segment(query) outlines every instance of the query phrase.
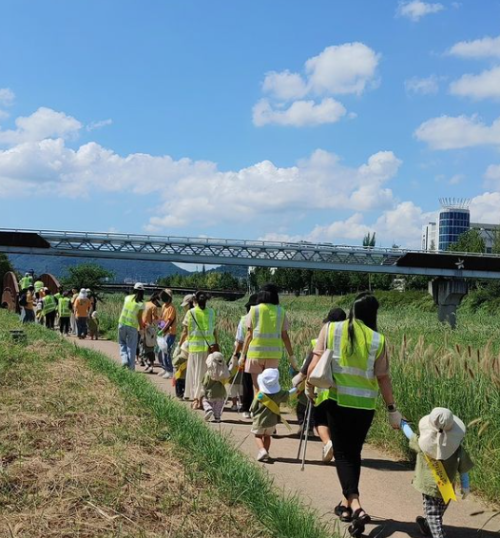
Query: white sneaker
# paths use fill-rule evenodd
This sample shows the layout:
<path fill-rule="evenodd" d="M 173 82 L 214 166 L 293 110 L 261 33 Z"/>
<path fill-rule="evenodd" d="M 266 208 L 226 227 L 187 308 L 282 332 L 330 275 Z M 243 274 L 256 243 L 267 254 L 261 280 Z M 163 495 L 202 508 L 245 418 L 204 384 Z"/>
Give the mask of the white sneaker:
<path fill-rule="evenodd" d="M 230 411 L 238 411 L 238 407 L 237 404 L 233 404 L 230 408 Z"/>
<path fill-rule="evenodd" d="M 322 461 L 325 462 L 329 462 L 332 460 L 333 456 L 333 447 L 331 439 L 330 441 L 324 445 L 322 452 Z"/>
<path fill-rule="evenodd" d="M 163 379 L 171 379 L 173 376 L 174 375 L 170 372 L 165 372 L 163 376 L 162 375 Z"/>
<path fill-rule="evenodd" d="M 260 449 L 257 455 L 257 461 L 264 461 L 268 459 L 269 458 L 269 454 L 268 453 L 265 449 Z"/>
<path fill-rule="evenodd" d="M 210 422 L 212 419 L 214 415 L 213 411 L 212 410 L 208 410 L 205 412 L 204 419 L 206 422 Z"/>
<path fill-rule="evenodd" d="M 251 414 L 248 412 L 243 412 L 242 414 L 243 418 L 248 419 L 250 419 L 251 418 Z"/>
<path fill-rule="evenodd" d="M 152 369 L 150 365 L 147 365 L 144 370 L 147 373 L 149 373 Z"/>

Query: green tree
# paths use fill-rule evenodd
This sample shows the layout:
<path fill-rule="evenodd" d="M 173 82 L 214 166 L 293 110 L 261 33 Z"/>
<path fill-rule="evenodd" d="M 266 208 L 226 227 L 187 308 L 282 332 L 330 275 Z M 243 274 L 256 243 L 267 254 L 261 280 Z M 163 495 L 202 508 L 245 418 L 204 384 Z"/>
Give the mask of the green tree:
<path fill-rule="evenodd" d="M 364 238 L 362 243 L 363 247 L 367 248 L 371 248 L 375 247 L 376 243 L 376 232 L 373 232 L 371 235 L 369 231 Z"/>
<path fill-rule="evenodd" d="M 493 237 L 492 253 L 495 254 L 500 254 L 500 229 L 497 228 L 494 232 Z"/>
<path fill-rule="evenodd" d="M 456 252 L 473 253 L 480 253 L 485 252 L 485 244 L 484 240 L 481 236 L 480 231 L 476 229 L 470 229 L 460 235 L 457 242 L 450 245 L 448 250 Z"/>
<path fill-rule="evenodd" d="M 109 279 L 114 278 L 114 273 L 105 269 L 97 264 L 81 264 L 67 269 L 68 274 L 61 279 L 61 283 L 66 289 L 70 289 L 74 288 L 78 289 L 85 288 L 89 288 L 96 294 L 102 289 L 102 285 Z"/>

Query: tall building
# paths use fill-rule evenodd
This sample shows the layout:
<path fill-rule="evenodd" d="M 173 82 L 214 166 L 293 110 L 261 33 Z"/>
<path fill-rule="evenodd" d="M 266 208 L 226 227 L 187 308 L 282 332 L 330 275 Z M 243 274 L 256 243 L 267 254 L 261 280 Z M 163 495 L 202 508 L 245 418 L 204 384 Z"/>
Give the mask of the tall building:
<path fill-rule="evenodd" d="M 471 229 L 478 230 L 485 243 L 485 252 L 492 252 L 496 234 L 500 231 L 500 224 L 470 223 L 470 200 L 464 199 L 444 198 L 440 199 L 441 209 L 438 217 L 437 222 L 430 222 L 422 228 L 422 250 L 429 251 L 447 251 L 450 245 L 457 242 L 460 235 L 465 232 Z"/>
<path fill-rule="evenodd" d="M 439 214 L 438 237 L 438 250 L 443 251 L 447 251 L 450 245 L 457 242 L 460 235 L 470 229 L 470 211 L 469 209 L 470 201 L 465 199 L 440 198 L 441 210 Z"/>

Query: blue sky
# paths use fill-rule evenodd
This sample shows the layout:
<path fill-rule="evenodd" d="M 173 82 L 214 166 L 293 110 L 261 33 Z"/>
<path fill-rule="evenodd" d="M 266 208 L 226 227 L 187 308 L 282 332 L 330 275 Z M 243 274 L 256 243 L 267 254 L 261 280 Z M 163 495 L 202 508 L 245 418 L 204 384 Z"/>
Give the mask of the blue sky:
<path fill-rule="evenodd" d="M 421 225 L 431 219 L 441 196 L 471 197 L 473 221 L 500 222 L 500 124 L 499 115 L 500 85 L 500 4 L 492 0 L 450 2 L 345 0 L 337 1 L 256 0 L 249 2 L 188 0 L 174 1 L 85 0 L 51 1 L 0 0 L 0 159 L 1 226 L 177 235 L 304 240 L 359 244 L 366 231 L 376 231 L 381 245 L 418 246 Z"/>

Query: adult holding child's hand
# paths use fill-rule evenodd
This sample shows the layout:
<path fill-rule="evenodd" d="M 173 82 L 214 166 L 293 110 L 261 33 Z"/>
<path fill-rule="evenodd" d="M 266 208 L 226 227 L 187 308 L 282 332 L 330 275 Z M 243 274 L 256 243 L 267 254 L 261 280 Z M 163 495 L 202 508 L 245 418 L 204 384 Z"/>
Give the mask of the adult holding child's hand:
<path fill-rule="evenodd" d="M 359 495 L 359 485 L 361 466 L 361 452 L 367 435 L 372 423 L 379 393 L 380 392 L 387 407 L 389 424 L 395 429 L 401 428 L 402 414 L 397 410 L 394 400 L 385 341 L 385 337 L 377 331 L 377 315 L 379 304 L 376 298 L 368 293 L 362 293 L 355 299 L 347 321 L 326 324 L 321 331 L 314 352 L 314 356 L 308 371 L 308 392 L 312 391 L 309 383 L 317 376 L 317 372 L 309 379 L 326 350 L 330 352 L 327 356 L 332 367 L 333 377 L 329 391 L 327 412 L 328 424 L 331 434 L 337 473 L 342 488 L 343 498 L 335 510 L 335 514 L 343 521 L 352 523 L 350 529 L 352 535 L 363 533 L 365 526 L 371 519 L 361 506 Z"/>

